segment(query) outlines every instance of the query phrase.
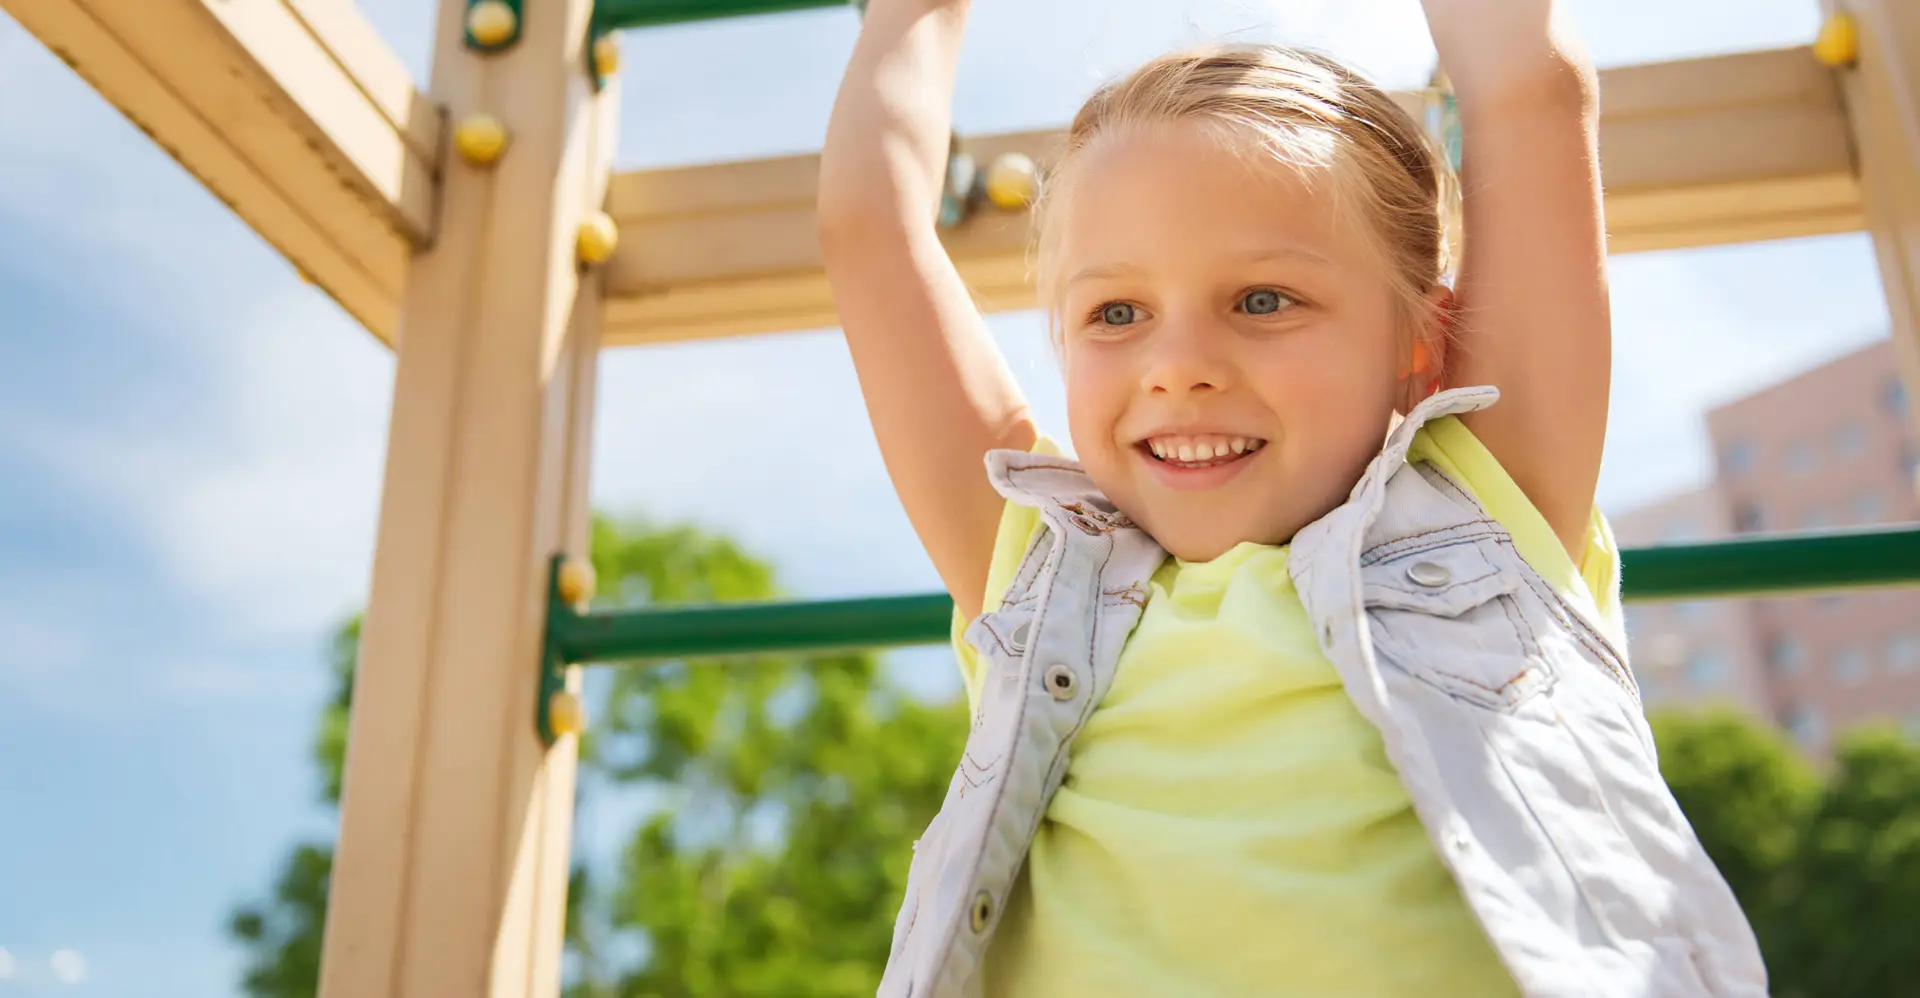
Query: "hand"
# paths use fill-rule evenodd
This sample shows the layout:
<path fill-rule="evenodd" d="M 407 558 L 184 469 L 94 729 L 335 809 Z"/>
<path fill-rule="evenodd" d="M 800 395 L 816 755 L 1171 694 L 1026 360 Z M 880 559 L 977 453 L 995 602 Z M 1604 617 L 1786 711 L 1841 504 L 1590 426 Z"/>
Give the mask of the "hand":
<path fill-rule="evenodd" d="M 1566 0 L 1422 0 L 1441 63 L 1460 101 L 1463 115 L 1473 115 L 1477 107 L 1568 99 L 1590 107 L 1598 83 L 1590 60 L 1578 38 Z"/>

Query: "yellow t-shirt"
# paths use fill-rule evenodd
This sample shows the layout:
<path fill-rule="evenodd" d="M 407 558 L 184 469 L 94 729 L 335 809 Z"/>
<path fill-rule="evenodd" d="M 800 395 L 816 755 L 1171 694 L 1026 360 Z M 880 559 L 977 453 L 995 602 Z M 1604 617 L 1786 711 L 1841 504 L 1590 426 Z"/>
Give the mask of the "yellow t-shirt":
<path fill-rule="evenodd" d="M 1160 996 L 1489 996 L 1515 994 L 1515 988 L 1418 822 L 1376 730 L 1356 712 L 1315 638 L 1287 570 L 1288 548 L 1242 543 L 1209 563 L 1168 560 L 1152 579 L 1152 592 L 1108 693 L 1075 741 L 1065 782 L 1050 805 L 986 959 L 987 995 L 1021 998 Z M 1430 461 L 1467 487 L 1511 534 L 1527 561 L 1608 634 L 1620 634 L 1617 552 L 1597 509 L 1582 567 L 1576 567 L 1551 529 L 1485 447 L 1454 417 L 1429 423 L 1417 436 L 1409 459 Z M 995 542 L 986 606 L 995 610 L 1039 522 L 1036 511 L 1009 503 Z M 966 622 L 955 620 L 956 645 L 971 704 L 984 679 L 977 654 L 957 637 Z"/>

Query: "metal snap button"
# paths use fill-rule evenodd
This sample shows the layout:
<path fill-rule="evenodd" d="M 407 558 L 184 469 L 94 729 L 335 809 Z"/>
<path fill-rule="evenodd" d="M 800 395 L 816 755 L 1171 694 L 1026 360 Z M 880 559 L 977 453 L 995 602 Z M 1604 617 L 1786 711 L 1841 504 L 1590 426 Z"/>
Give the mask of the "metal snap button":
<path fill-rule="evenodd" d="M 1014 653 L 1022 653 L 1026 650 L 1027 642 L 1030 632 L 1030 622 L 1023 622 L 1014 629 L 1009 638 L 1009 644 Z"/>
<path fill-rule="evenodd" d="M 1407 571 L 1408 578 L 1416 584 L 1428 588 L 1436 588 L 1447 585 L 1451 580 L 1451 572 L 1443 565 L 1433 562 L 1423 561 L 1412 564 Z"/>
<path fill-rule="evenodd" d="M 974 896 L 970 909 L 970 926 L 975 933 L 984 931 L 993 914 L 993 900 L 990 892 L 983 889 Z"/>
<path fill-rule="evenodd" d="M 1044 683 L 1055 700 L 1064 701 L 1073 697 L 1077 681 L 1075 674 L 1067 665 L 1055 664 L 1048 668 L 1044 676 Z"/>

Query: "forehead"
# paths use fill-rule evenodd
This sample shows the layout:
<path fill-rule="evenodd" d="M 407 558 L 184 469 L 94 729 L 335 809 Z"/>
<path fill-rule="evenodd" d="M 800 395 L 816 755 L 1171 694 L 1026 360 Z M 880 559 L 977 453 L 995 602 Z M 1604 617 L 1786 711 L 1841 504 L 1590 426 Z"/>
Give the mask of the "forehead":
<path fill-rule="evenodd" d="M 1258 139 L 1203 122 L 1185 121 L 1146 125 L 1102 134 L 1082 151 L 1062 189 L 1056 211 L 1058 265 L 1064 273 L 1104 263 L 1151 269 L 1199 266 L 1228 257 L 1245 258 L 1279 254 L 1315 255 L 1336 266 L 1360 266 L 1371 262 L 1370 243 L 1356 227 L 1342 222 L 1336 172 L 1322 149 L 1269 150 Z"/>

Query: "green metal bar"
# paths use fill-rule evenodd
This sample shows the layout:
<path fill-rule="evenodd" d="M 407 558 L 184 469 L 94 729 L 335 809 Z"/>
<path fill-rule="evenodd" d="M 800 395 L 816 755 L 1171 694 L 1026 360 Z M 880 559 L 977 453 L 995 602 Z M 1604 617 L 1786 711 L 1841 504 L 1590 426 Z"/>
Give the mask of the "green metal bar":
<path fill-rule="evenodd" d="M 558 602 L 549 623 L 551 640 L 569 662 L 800 652 L 942 643 L 948 639 L 953 604 L 944 593 L 908 596 L 811 602 L 749 603 L 575 614 Z M 1696 598 L 1920 584 L 1920 526 L 1905 526 L 1852 531 L 1773 535 L 1694 544 L 1623 550 L 1623 596 L 1627 601 Z"/>
<path fill-rule="evenodd" d="M 560 615 L 548 624 L 569 661 L 577 662 L 636 657 L 658 658 L 827 651 L 937 643 L 946 640 L 953 612 L 952 600 L 943 593 L 830 601 L 728 604 Z"/>
<path fill-rule="evenodd" d="M 1905 525 L 1854 530 L 1768 535 L 1696 544 L 1648 547 L 1623 551 L 1623 599 L 1638 600 L 1772 594 L 1788 592 L 1920 584 L 1920 527 Z"/>
<path fill-rule="evenodd" d="M 597 0 L 593 16 L 596 31 L 607 31 L 642 28 L 735 17 L 833 7 L 851 6 L 848 0 Z"/>

